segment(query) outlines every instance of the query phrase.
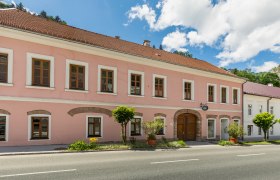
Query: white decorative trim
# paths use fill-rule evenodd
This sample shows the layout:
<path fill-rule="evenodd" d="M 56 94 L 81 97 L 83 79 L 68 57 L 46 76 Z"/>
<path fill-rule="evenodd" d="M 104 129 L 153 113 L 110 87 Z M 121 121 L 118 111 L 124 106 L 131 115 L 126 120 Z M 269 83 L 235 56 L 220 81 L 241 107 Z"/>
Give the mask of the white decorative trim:
<path fill-rule="evenodd" d="M 98 65 L 98 79 L 97 84 L 98 82 L 97 88 L 98 86 L 98 93 L 107 94 L 112 94 L 112 93 L 102 92 L 101 91 L 101 69 L 112 70 L 114 75 L 113 74 L 114 78 L 113 76 L 114 79 L 113 82 L 113 94 L 117 94 L 117 79 L 118 81 L 117 76 L 117 67 L 106 66 L 102 65 Z"/>
<path fill-rule="evenodd" d="M 119 95 L 115 93 L 101 92 L 97 92 L 97 94 L 106 95 L 111 95 L 116 96 Z"/>
<path fill-rule="evenodd" d="M 240 105 L 240 88 L 237 88 L 233 87 L 232 90 L 232 104 L 235 105 Z M 236 89 L 237 91 L 237 97 L 238 95 L 237 100 L 237 104 L 234 104 L 233 101 L 233 97 L 234 99 L 233 94 L 233 90 Z"/>
<path fill-rule="evenodd" d="M 1 86 L 13 87 L 14 85 L 15 84 L 4 83 L 0 83 L 0 87 Z"/>
<path fill-rule="evenodd" d="M 5 114 L 0 114 L 0 116 L 4 116 L 6 119 L 6 125 L 5 129 L 6 127 L 5 132 L 5 141 L 0 141 L 1 142 L 8 142 L 9 140 L 9 115 Z"/>
<path fill-rule="evenodd" d="M 221 134 L 222 136 L 222 130 L 221 128 L 222 124 L 222 120 L 225 120 L 223 119 L 227 120 L 227 128 L 229 125 L 229 118 L 220 118 L 220 141 L 222 139 Z"/>
<path fill-rule="evenodd" d="M 176 110 L 185 109 L 185 107 L 183 106 L 167 106 L 153 105 L 137 104 L 117 103 L 104 102 L 88 101 L 80 101 L 76 100 L 60 99 L 44 98 L 24 97 L 18 97 L 4 96 L 0 96 L 0 100 L 5 101 L 11 101 L 28 102 L 47 103 L 69 104 L 89 105 L 102 106 L 119 106 L 123 105 L 128 106 L 132 106 L 136 108 L 146 108 L 163 109 L 167 109 Z M 239 110 L 219 109 L 212 109 L 212 108 L 207 111 L 214 112 L 232 112 L 241 113 L 242 111 L 243 110 Z M 201 111 L 201 108 L 187 108 L 193 110 Z"/>
<path fill-rule="evenodd" d="M 208 83 L 207 82 L 207 102 L 210 103 L 216 103 L 217 101 L 217 85 L 216 84 Z M 209 89 L 209 86 L 214 86 L 214 102 L 210 102 L 208 101 L 209 99 L 209 91 L 208 93 Z"/>
<path fill-rule="evenodd" d="M 167 76 L 160 75 L 156 74 L 153 74 L 153 88 L 152 86 L 153 90 L 152 93 L 152 97 L 162 99 L 166 99 L 167 97 Z M 164 93 L 163 97 L 155 97 L 155 78 L 163 78 L 164 80 L 164 87 L 163 91 L 164 89 Z"/>
<path fill-rule="evenodd" d="M 96 118 L 94 117 L 101 118 L 101 128 L 100 126 L 101 136 L 96 138 L 103 138 L 103 116 L 99 115 L 87 115 L 86 118 L 86 139 L 91 138 L 89 137 L 88 136 L 88 118 L 91 117 Z"/>
<path fill-rule="evenodd" d="M 134 116 L 134 118 L 140 118 L 141 120 L 141 131 L 140 129 L 141 133 L 141 134 L 136 136 L 132 136 L 131 133 L 131 120 L 129 123 L 129 129 L 128 127 L 129 131 L 129 136 L 132 137 L 139 137 L 143 136 L 143 127 L 142 129 L 143 117 L 141 116 Z"/>
<path fill-rule="evenodd" d="M 128 62 L 145 65 L 158 68 L 165 69 L 173 71 L 185 73 L 192 74 L 209 78 L 214 78 L 227 81 L 233 82 L 244 83 L 246 80 L 239 78 L 211 72 L 187 67 L 173 64 L 151 59 L 140 57 L 118 52 L 110 50 L 100 47 L 96 47 L 92 45 L 89 45 L 77 42 L 49 36 L 48 35 L 44 35 L 37 33 L 33 33 L 18 29 L 0 26 L 1 36 L 35 43 L 59 48 L 66 49 L 78 52 L 90 54 L 109 58 L 116 59 Z"/>
<path fill-rule="evenodd" d="M 130 92 L 131 86 L 131 74 L 136 74 L 141 75 L 141 95 L 138 96 L 143 97 L 144 97 L 145 93 L 144 94 L 145 88 L 145 76 L 144 72 L 140 71 L 128 70 L 128 95 L 131 96 L 136 97 L 139 95 L 131 95 L 131 90 Z"/>
<path fill-rule="evenodd" d="M 41 114 L 31 114 L 33 115 L 28 115 L 28 141 L 47 141 L 51 140 L 51 115 Z M 48 117 L 48 139 L 31 139 L 31 133 L 32 127 L 31 127 L 32 125 L 31 120 L 32 122 L 32 117 Z"/>
<path fill-rule="evenodd" d="M 156 135 L 159 136 L 165 136 L 166 134 L 166 127 L 167 129 L 166 121 L 166 117 L 160 116 L 156 116 L 155 115 L 154 120 L 158 119 L 156 118 L 163 119 L 164 124 L 163 129 L 163 134 L 161 135 Z"/>
<path fill-rule="evenodd" d="M 55 88 L 48 87 L 34 86 L 25 86 L 25 88 L 33 89 L 37 89 L 48 90 L 55 90 Z"/>
<path fill-rule="evenodd" d="M 216 139 L 216 119 L 212 118 L 208 118 L 207 121 L 207 139 Z M 209 120 L 213 120 L 214 122 L 214 137 L 208 137 L 208 122 Z"/>
<path fill-rule="evenodd" d="M 13 57 L 14 59 L 13 54 L 13 50 L 11 49 L 4 48 L 0 48 L 0 53 L 7 54 L 8 56 L 8 72 L 7 83 L 1 83 L 0 85 L 2 85 L 7 84 L 7 86 L 9 86 L 8 83 L 9 84 L 13 84 Z"/>
<path fill-rule="evenodd" d="M 84 66 L 85 68 L 85 91 L 88 91 L 88 85 L 89 67 L 88 63 L 76 60 L 66 59 L 66 70 L 65 74 L 66 72 L 65 78 L 66 76 L 65 81 L 65 91 L 71 90 L 70 89 L 70 84 L 69 86 L 70 76 L 69 78 L 70 74 L 70 66 L 71 64 L 75 65 Z M 77 90 L 74 90 L 70 92 L 77 92 L 82 90 L 75 91 Z"/>
<path fill-rule="evenodd" d="M 183 101 L 193 101 L 194 102 L 195 101 L 194 96 L 195 98 L 194 92 L 195 94 L 194 87 L 194 81 L 192 80 L 183 79 L 182 82 L 182 91 L 183 95 L 182 98 L 183 96 Z M 185 84 L 186 82 L 191 83 L 191 100 L 186 100 L 185 97 L 185 91 L 184 93 L 185 89 Z"/>
<path fill-rule="evenodd" d="M 84 93 L 88 93 L 90 91 L 82 90 L 69 89 L 65 89 L 65 92 L 71 92 Z"/>
<path fill-rule="evenodd" d="M 229 86 L 220 85 L 220 103 L 223 104 L 229 104 Z M 222 100 L 222 88 L 226 88 L 226 103 L 223 103 Z"/>
<path fill-rule="evenodd" d="M 55 78 L 54 69 L 54 62 L 55 60 L 53 56 L 48 56 L 39 54 L 31 53 L 27 52 L 27 56 L 26 71 L 26 86 L 32 86 L 32 59 L 34 58 L 44 60 L 50 61 L 50 88 L 54 88 L 54 76 Z"/>

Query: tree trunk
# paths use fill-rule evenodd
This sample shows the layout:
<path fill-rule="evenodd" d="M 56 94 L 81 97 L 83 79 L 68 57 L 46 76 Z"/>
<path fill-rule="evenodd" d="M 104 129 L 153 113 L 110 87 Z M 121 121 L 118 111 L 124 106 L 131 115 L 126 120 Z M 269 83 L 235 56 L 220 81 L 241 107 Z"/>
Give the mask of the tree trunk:
<path fill-rule="evenodd" d="M 127 123 L 125 123 L 124 126 L 124 132 L 125 130 L 124 135 L 124 144 L 127 144 Z"/>
<path fill-rule="evenodd" d="M 124 144 L 126 143 L 125 132 L 125 128 L 124 124 L 121 125 L 122 129 L 122 140 Z"/>
<path fill-rule="evenodd" d="M 263 129 L 264 135 L 264 141 L 267 141 L 267 132 L 264 130 Z"/>

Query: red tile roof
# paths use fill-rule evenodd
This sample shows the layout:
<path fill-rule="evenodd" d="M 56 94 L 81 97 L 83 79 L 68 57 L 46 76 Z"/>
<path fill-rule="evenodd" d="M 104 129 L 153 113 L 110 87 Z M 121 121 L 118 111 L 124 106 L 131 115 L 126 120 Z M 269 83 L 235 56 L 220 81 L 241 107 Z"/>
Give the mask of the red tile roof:
<path fill-rule="evenodd" d="M 84 30 L 70 26 L 57 23 L 53 21 L 49 20 L 15 9 L 9 10 L 0 10 L 0 26 L 10 27 L 22 30 L 49 36 L 63 39 L 77 42 L 104 48 L 110 50 L 132 55 L 138 56 L 169 63 L 183 66 L 191 68 L 220 74 L 239 78 L 231 73 L 217 67 L 207 62 L 198 59 L 188 58 L 175 54 L 134 43 L 112 37 L 107 36 Z"/>
<path fill-rule="evenodd" d="M 272 87 L 267 85 L 259 84 L 251 82 L 246 82 L 243 87 L 243 91 L 245 94 L 249 94 L 253 95 L 269 97 L 276 98 L 280 98 L 280 88 L 278 87 Z"/>

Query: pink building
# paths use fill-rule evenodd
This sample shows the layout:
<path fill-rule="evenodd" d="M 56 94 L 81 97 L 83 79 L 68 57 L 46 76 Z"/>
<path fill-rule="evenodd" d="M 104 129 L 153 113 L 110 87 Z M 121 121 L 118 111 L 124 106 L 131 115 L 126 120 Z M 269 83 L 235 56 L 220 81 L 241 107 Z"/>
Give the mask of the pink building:
<path fill-rule="evenodd" d="M 125 41 L 118 38 L 110 37 L 63 25 L 13 9 L 13 10 L 0 10 L 0 146 L 29 145 L 56 144 L 64 144 L 71 143 L 76 140 L 85 140 L 90 137 L 99 137 L 100 141 L 120 141 L 120 125 L 115 122 L 111 115 L 111 110 L 120 105 L 134 106 L 137 112 L 135 117 L 129 125 L 128 134 L 139 139 L 145 138 L 141 128 L 141 122 L 152 120 L 156 117 L 160 117 L 166 125 L 157 138 L 163 137 L 187 140 L 211 140 L 228 139 L 226 128 L 230 122 L 235 121 L 242 123 L 242 86 L 243 80 L 227 72 L 204 61 L 184 57 L 149 47 L 148 43 L 141 45 Z M 208 110 L 202 110 L 201 104 L 208 106 Z"/>

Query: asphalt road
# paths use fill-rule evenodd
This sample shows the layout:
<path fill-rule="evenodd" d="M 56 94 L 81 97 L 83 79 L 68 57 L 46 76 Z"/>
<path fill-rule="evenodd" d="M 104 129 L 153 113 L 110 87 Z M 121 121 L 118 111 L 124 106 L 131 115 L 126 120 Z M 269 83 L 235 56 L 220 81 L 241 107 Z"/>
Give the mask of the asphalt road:
<path fill-rule="evenodd" d="M 174 179 L 191 180 L 191 179 L 198 180 L 202 179 L 211 180 L 234 180 L 238 179 L 255 180 L 280 180 L 280 146 L 274 145 L 267 146 L 235 147 L 215 147 L 193 148 L 178 150 L 140 151 L 106 152 L 63 154 L 34 155 L 4 156 L 0 157 L 0 179 L 24 179 L 28 180 L 49 179 L 53 180 L 65 179 L 69 180 L 86 179 L 96 180 L 119 179 L 121 180 L 130 179 L 176 180 Z"/>

